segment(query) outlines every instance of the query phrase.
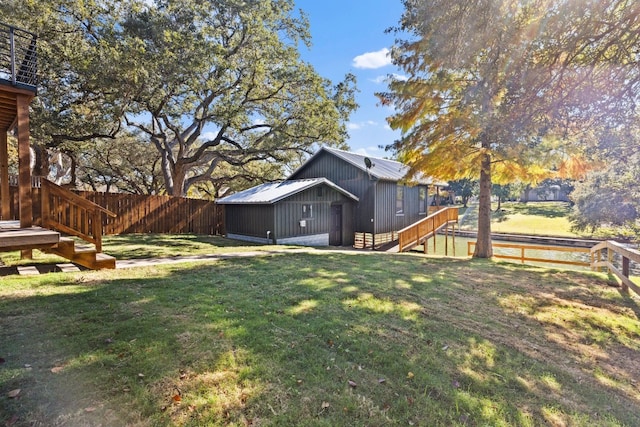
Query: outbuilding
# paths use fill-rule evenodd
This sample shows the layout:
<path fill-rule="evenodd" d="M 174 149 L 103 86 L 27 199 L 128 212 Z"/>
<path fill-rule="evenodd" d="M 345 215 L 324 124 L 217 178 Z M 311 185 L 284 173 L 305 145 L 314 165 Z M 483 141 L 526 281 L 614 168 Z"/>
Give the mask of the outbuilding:
<path fill-rule="evenodd" d="M 353 225 L 353 214 L 359 198 L 323 177 L 282 181 L 266 183 L 231 195 L 218 200 L 218 204 L 225 205 L 225 224 L 227 237 L 239 240 L 280 244 L 295 244 L 309 246 L 340 246 L 351 241 L 354 232 Z"/>
<path fill-rule="evenodd" d="M 393 160 L 372 157 L 327 147 L 322 147 L 284 181 L 263 184 L 221 199 L 216 202 L 225 205 L 226 233 L 229 238 L 261 242 L 318 246 L 322 245 L 363 247 L 380 245 L 396 240 L 398 231 L 426 217 L 433 197 L 429 195 L 430 187 L 436 191 L 448 183 L 434 183 L 430 178 L 416 177 L 410 184 L 405 182 L 408 166 Z"/>

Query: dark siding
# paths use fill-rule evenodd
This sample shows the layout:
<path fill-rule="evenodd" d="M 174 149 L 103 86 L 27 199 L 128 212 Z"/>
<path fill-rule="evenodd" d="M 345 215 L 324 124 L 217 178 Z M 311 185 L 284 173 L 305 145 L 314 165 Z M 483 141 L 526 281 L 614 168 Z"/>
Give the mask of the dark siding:
<path fill-rule="evenodd" d="M 325 177 L 342 188 L 357 196 L 360 200 L 353 213 L 353 223 L 354 231 L 369 232 L 373 232 L 372 227 L 371 218 L 373 218 L 373 191 L 375 179 L 370 179 L 367 173 L 359 169 L 345 161 L 326 152 L 322 152 L 311 162 L 291 176 L 289 179 L 297 179 Z"/>
<path fill-rule="evenodd" d="M 354 219 L 355 203 L 352 202 L 348 203 L 342 203 L 342 246 L 352 246 L 354 243 L 354 235 L 355 231 L 354 226 Z"/>
<path fill-rule="evenodd" d="M 396 205 L 397 183 L 389 181 L 381 181 L 377 183 L 376 203 L 377 207 L 376 212 L 376 233 L 384 233 L 392 231 L 397 231 L 427 216 L 419 213 L 419 186 L 404 186 L 404 205 L 403 214 L 400 215 L 396 214 Z"/>
<path fill-rule="evenodd" d="M 350 204 L 354 202 L 332 188 L 326 186 L 322 186 L 322 196 L 317 195 L 318 186 L 291 196 L 277 203 L 275 208 L 277 221 L 276 226 L 277 238 L 284 238 L 297 236 L 310 235 L 325 233 L 329 233 L 330 227 L 330 208 L 332 203 L 339 203 Z M 304 218 L 303 213 L 303 205 L 311 205 L 313 208 L 313 214 L 312 218 Z M 300 220 L 305 220 L 305 227 L 300 226 Z"/>
<path fill-rule="evenodd" d="M 288 179 L 298 179 L 324 177 L 346 190 L 359 197 L 360 201 L 354 208 L 352 212 L 343 211 L 343 218 L 349 215 L 352 222 L 351 232 L 385 233 L 399 230 L 425 217 L 425 214 L 419 214 L 419 186 L 405 186 L 404 215 L 396 215 L 396 182 L 390 181 L 380 181 L 369 177 L 367 173 L 347 162 L 327 152 L 322 152 L 303 168 L 299 170 Z M 373 215 L 375 205 L 375 229 L 374 231 Z M 342 241 L 352 241 L 353 235 L 347 240 Z"/>
<path fill-rule="evenodd" d="M 239 234 L 257 237 L 266 238 L 267 231 L 273 231 L 274 206 L 270 205 L 226 205 L 225 210 L 226 232 L 230 234 Z"/>

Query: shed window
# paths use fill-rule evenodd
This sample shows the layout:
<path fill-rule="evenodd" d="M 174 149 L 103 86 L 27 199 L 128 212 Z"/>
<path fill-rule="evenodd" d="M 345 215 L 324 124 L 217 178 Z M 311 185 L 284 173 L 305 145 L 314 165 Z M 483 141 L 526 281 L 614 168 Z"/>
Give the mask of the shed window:
<path fill-rule="evenodd" d="M 419 190 L 419 213 L 422 214 L 426 213 L 427 197 L 427 189 L 424 187 L 420 187 Z"/>
<path fill-rule="evenodd" d="M 397 186 L 396 197 L 396 214 L 399 215 L 404 213 L 404 187 L 400 185 Z"/>
<path fill-rule="evenodd" d="M 310 204 L 306 204 L 302 205 L 302 218 L 304 219 L 308 219 L 313 218 L 313 206 Z"/>
<path fill-rule="evenodd" d="M 318 186 L 316 189 L 316 195 L 318 198 L 322 198 L 324 195 L 324 188 L 322 186 Z"/>

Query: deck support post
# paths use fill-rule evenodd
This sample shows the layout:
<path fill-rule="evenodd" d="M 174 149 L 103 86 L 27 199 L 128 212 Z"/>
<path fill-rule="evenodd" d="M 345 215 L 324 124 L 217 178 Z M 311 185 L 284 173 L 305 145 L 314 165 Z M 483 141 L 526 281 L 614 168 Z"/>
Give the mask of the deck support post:
<path fill-rule="evenodd" d="M 30 164 L 29 120 L 29 105 L 32 97 L 18 93 L 16 97 L 17 107 L 17 113 L 16 117 L 17 127 L 19 170 L 18 180 L 19 196 L 19 206 L 20 228 L 30 228 L 33 224 L 32 191 Z M 20 256 L 24 259 L 32 259 L 32 250 L 22 250 Z"/>
<path fill-rule="evenodd" d="M 10 193 L 8 159 L 8 146 L 7 129 L 2 129 L 0 132 L 0 207 L 0 219 L 5 220 L 10 220 Z"/>

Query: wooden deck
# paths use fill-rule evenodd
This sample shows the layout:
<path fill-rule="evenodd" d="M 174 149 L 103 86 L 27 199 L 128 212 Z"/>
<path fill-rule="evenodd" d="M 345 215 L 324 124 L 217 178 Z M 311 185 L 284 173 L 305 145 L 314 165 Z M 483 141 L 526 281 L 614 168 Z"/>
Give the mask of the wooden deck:
<path fill-rule="evenodd" d="M 10 251 L 28 249 L 47 249 L 56 246 L 60 240 L 60 233 L 40 227 L 35 226 L 27 228 L 20 228 L 19 221 L 0 221 L 0 251 Z"/>

